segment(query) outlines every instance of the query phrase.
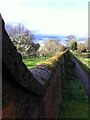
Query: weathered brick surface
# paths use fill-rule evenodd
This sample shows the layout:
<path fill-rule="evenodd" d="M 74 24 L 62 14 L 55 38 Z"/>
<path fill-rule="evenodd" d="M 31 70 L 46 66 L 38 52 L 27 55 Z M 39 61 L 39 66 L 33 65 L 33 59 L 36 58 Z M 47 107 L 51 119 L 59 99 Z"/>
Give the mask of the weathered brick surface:
<path fill-rule="evenodd" d="M 58 111 L 60 106 L 59 105 L 61 101 L 61 78 L 60 80 L 61 76 L 60 65 L 59 63 L 59 67 L 58 65 L 55 71 L 54 71 L 52 76 L 51 77 L 51 81 L 50 86 L 49 86 L 44 98 L 45 104 L 44 102 L 45 106 L 44 108 L 45 114 L 45 116 L 48 116 L 48 118 L 57 118 L 58 116 L 58 112 L 60 111 Z"/>
<path fill-rule="evenodd" d="M 3 106 L 2 111 L 3 111 L 2 115 L 3 119 L 6 118 L 29 118 L 56 118 L 58 117 L 59 109 L 59 105 L 61 101 L 61 72 L 63 68 L 64 70 L 64 62 L 66 58 L 63 56 L 57 63 L 54 69 L 52 70 L 42 65 L 40 65 L 33 69 L 29 70 L 27 68 L 22 61 L 22 59 L 20 55 L 18 53 L 16 49 L 13 45 L 11 41 L 4 28 L 4 24 L 3 27 L 3 42 L 2 40 L 3 46 L 2 45 L 3 55 L 3 62 L 2 60 L 3 66 L 3 86 L 2 84 L 3 92 L 2 96 L 3 98 L 3 102 L 2 100 Z"/>
<path fill-rule="evenodd" d="M 39 66 L 36 67 L 32 69 L 30 69 L 31 72 L 34 76 L 41 84 L 45 85 L 45 84 L 48 80 L 51 74 L 51 71 L 46 68 L 41 69 L 43 68 L 39 65 Z"/>
<path fill-rule="evenodd" d="M 7 78 L 4 77 L 3 80 L 3 118 L 12 118 L 12 116 L 15 116 L 15 118 L 31 118 L 33 114 L 36 116 L 33 117 L 36 117 L 37 115 L 34 114 L 34 112 L 36 113 L 36 108 L 40 109 L 37 111 L 41 111 L 42 111 L 40 107 L 40 104 L 42 104 L 42 99 L 43 101 L 42 97 L 38 96 L 37 95 L 30 92 L 29 92 L 21 86 L 17 86 L 19 85 L 13 83 L 10 79 L 8 81 Z M 38 112 L 38 115 L 41 113 Z"/>

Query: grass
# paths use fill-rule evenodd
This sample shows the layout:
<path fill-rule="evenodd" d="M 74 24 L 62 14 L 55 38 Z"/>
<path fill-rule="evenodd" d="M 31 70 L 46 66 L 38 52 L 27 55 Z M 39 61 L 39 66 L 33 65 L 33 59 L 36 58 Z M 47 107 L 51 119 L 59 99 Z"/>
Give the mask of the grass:
<path fill-rule="evenodd" d="M 88 101 L 87 96 L 83 87 L 80 81 L 76 79 L 72 79 L 72 80 L 67 82 L 66 85 L 64 82 L 64 86 L 63 91 L 64 89 L 63 93 L 64 91 L 63 96 L 63 101 L 61 106 L 60 104 L 60 118 L 88 118 Z"/>
<path fill-rule="evenodd" d="M 50 57 L 43 58 L 45 57 L 36 57 L 34 58 L 29 58 L 31 59 L 27 58 L 23 59 L 24 64 L 29 68 L 33 68 L 42 63 L 47 59 Z"/>
<path fill-rule="evenodd" d="M 73 118 L 88 118 L 88 98 L 86 94 L 85 90 L 80 80 L 79 81 L 74 72 L 74 68 L 73 64 L 74 65 L 72 61 L 71 60 L 72 57 L 70 55 L 69 61 L 68 68 L 65 73 L 65 74 L 62 75 L 62 103 L 60 105 L 60 113 L 59 118 L 70 118 L 68 119 Z"/>
<path fill-rule="evenodd" d="M 85 65 L 89 68 L 90 68 L 90 58 L 86 58 L 78 57 L 79 60 Z"/>
<path fill-rule="evenodd" d="M 64 108 L 62 112 L 61 113 L 61 118 L 88 118 L 88 104 L 86 102 L 82 102 L 69 100 L 68 102 L 68 100 L 63 102 L 64 106 Z"/>
<path fill-rule="evenodd" d="M 54 68 L 56 64 L 62 56 L 67 50 L 60 53 L 61 54 L 56 54 L 53 56 L 52 57 L 48 56 L 46 58 L 44 57 L 37 57 L 31 58 L 29 59 L 30 58 L 23 59 L 24 64 L 29 68 L 33 68 L 37 66 L 38 65 L 42 64 L 46 66 L 50 69 Z"/>

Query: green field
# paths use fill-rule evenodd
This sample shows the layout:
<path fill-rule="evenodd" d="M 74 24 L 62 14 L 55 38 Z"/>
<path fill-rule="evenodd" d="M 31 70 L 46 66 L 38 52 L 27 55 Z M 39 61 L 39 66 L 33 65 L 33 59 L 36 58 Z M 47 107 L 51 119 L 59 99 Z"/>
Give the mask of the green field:
<path fill-rule="evenodd" d="M 23 59 L 24 64 L 29 68 L 33 68 L 37 66 L 38 65 L 39 65 L 44 61 L 50 57 L 43 58 L 45 57 L 36 57 L 34 58 L 27 58 Z"/>
<path fill-rule="evenodd" d="M 64 118 L 88 118 L 88 104 L 85 102 L 81 102 L 77 101 L 67 100 L 68 101 L 64 101 L 63 104 L 64 106 L 62 111 L 61 112 L 61 116 L 59 117 Z"/>
<path fill-rule="evenodd" d="M 60 113 L 59 118 L 70 118 L 68 119 L 73 118 L 88 118 L 88 98 L 87 96 L 84 88 L 81 81 L 77 78 L 74 72 L 74 68 L 73 63 L 70 59 L 70 63 L 67 70 L 65 74 L 63 76 L 63 72 L 62 75 L 62 103 L 60 105 Z"/>
<path fill-rule="evenodd" d="M 62 102 L 60 106 L 60 113 L 59 118 L 88 118 L 88 99 L 86 94 L 84 88 L 79 80 L 74 78 L 72 79 L 68 78 L 66 81 L 65 79 L 63 84 L 64 86 L 63 91 L 63 95 Z M 67 81 L 68 79 L 68 83 Z"/>
<path fill-rule="evenodd" d="M 90 68 L 90 58 L 81 58 L 80 60 L 88 67 Z"/>

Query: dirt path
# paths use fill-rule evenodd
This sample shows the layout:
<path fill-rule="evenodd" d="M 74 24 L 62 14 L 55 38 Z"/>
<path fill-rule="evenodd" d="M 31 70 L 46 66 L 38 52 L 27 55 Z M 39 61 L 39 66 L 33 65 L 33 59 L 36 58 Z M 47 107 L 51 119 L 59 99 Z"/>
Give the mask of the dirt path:
<path fill-rule="evenodd" d="M 82 69 L 82 67 L 74 57 L 73 60 L 75 63 L 75 71 L 77 76 L 82 82 L 85 88 L 86 92 L 87 93 L 89 102 L 90 102 L 90 76 L 84 69 L 83 67 Z"/>

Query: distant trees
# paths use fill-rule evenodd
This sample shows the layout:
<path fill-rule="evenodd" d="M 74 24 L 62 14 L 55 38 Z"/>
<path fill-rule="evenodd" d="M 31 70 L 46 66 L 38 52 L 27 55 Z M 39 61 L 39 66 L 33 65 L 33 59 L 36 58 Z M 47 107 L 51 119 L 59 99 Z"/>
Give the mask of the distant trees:
<path fill-rule="evenodd" d="M 85 43 L 78 43 L 77 48 L 79 53 L 80 52 L 86 52 L 86 47 Z"/>
<path fill-rule="evenodd" d="M 14 26 L 10 24 L 6 24 L 6 26 L 5 27 L 10 37 L 14 37 L 14 36 L 18 35 L 22 34 L 20 35 L 28 33 L 28 35 L 32 36 L 32 35 L 31 31 L 26 28 L 25 27 L 25 26 L 19 23 L 20 24 L 18 24 Z"/>
<path fill-rule="evenodd" d="M 75 41 L 74 40 L 71 46 L 71 48 L 73 51 L 77 50 L 77 42 Z"/>
<path fill-rule="evenodd" d="M 90 45 L 89 41 L 90 43 L 90 38 L 86 39 L 85 38 L 85 43 L 79 43 L 79 41 L 74 37 L 76 36 L 70 35 L 66 37 L 69 39 L 69 43 L 68 41 L 67 47 L 72 50 L 75 51 L 75 50 L 80 53 L 83 52 L 87 52 L 87 50 L 90 50 Z"/>
<path fill-rule="evenodd" d="M 75 36 L 73 35 L 68 35 L 67 38 L 70 42 L 71 39 L 75 39 Z"/>
<path fill-rule="evenodd" d="M 30 37 L 29 36 L 21 35 L 16 36 L 18 37 L 11 38 L 12 41 L 16 47 L 19 52 L 21 53 L 22 57 L 26 57 L 35 56 L 37 55 L 37 50 L 39 49 L 40 45 L 37 43 L 35 43 L 31 40 L 30 42 Z"/>
<path fill-rule="evenodd" d="M 85 42 L 85 44 L 87 48 L 88 51 L 90 51 L 90 37 L 88 37 Z"/>
<path fill-rule="evenodd" d="M 90 52 L 90 36 L 88 39 L 88 45 L 87 45 Z"/>
<path fill-rule="evenodd" d="M 27 29 L 27 27 L 26 29 L 24 25 L 20 24 L 19 24 L 16 26 L 12 26 L 8 24 L 6 25 L 6 29 L 13 43 L 16 47 L 19 52 L 21 53 L 22 57 L 26 57 L 35 56 L 37 55 L 37 52 L 40 46 L 38 43 L 34 43 L 32 39 L 33 34 L 31 33 L 32 32 Z"/>
<path fill-rule="evenodd" d="M 74 51 L 77 50 L 77 40 L 75 38 L 71 38 L 73 39 L 70 39 L 69 43 L 67 45 L 68 48 Z"/>
<path fill-rule="evenodd" d="M 58 54 L 59 53 L 65 49 L 65 47 L 56 40 L 47 40 L 49 41 L 44 42 L 42 46 L 40 47 L 39 52 L 41 56 L 53 56 L 54 54 Z"/>

